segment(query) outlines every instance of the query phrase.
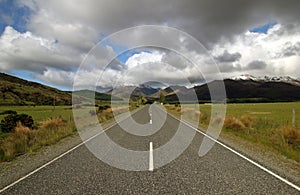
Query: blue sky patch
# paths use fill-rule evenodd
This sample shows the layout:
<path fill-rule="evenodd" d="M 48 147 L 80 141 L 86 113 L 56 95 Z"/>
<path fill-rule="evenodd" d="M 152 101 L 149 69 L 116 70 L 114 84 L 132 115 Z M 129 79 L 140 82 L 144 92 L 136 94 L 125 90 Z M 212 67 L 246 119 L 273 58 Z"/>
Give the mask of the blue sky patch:
<path fill-rule="evenodd" d="M 102 46 L 108 46 L 112 47 L 112 48 L 117 55 L 116 57 L 120 62 L 125 63 L 129 58 L 135 54 L 138 54 L 142 52 L 147 52 L 151 53 L 151 51 L 141 49 L 141 48 L 129 50 L 129 48 L 125 46 L 114 43 L 108 39 L 104 40 L 101 43 Z"/>
<path fill-rule="evenodd" d="M 252 32 L 257 33 L 262 33 L 267 34 L 268 30 L 277 24 L 279 24 L 275 21 L 271 21 L 273 22 L 270 22 L 266 24 L 253 28 L 248 31 Z"/>
<path fill-rule="evenodd" d="M 38 74 L 28 70 L 21 70 L 13 69 L 7 72 L 7 73 L 13 76 L 29 81 L 38 83 L 55 88 L 65 91 L 70 91 L 71 89 L 70 87 L 66 87 L 57 85 L 52 85 L 54 84 L 44 82 L 36 78 L 35 78 L 34 74 Z"/>
<path fill-rule="evenodd" d="M 28 7 L 24 6 L 21 7 L 16 4 L 16 1 L 10 0 L 3 0 L 5 1 L 0 1 L 0 35 L 2 34 L 6 26 L 11 26 L 18 31 L 22 33 L 26 31 L 26 25 L 29 18 L 31 14 L 31 10 Z"/>

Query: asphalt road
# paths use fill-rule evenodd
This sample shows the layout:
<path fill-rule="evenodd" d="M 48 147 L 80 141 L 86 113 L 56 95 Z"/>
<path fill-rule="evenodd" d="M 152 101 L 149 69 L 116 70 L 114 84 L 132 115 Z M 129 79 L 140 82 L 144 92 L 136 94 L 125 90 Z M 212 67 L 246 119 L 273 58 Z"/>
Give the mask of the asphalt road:
<path fill-rule="evenodd" d="M 108 129 L 103 133 L 88 142 L 89 147 L 97 145 L 99 140 L 106 136 L 119 145 L 133 151 L 142 151 L 140 161 L 133 160 L 130 158 L 126 158 L 125 154 L 117 156 L 128 161 L 128 162 L 135 163 L 142 169 L 148 169 L 149 165 L 149 143 L 153 142 L 153 153 L 154 171 L 129 171 L 113 167 L 95 157 L 85 145 L 78 147 L 49 165 L 40 170 L 2 192 L 4 194 L 299 194 L 300 192 L 296 189 L 278 179 L 230 151 L 219 144 L 215 144 L 208 154 L 202 157 L 198 156 L 199 147 L 204 136 L 187 125 L 181 123 L 171 116 L 167 115 L 160 109 L 156 107 L 152 107 L 150 116 L 149 111 L 150 106 L 146 106 L 133 115 L 133 119 L 137 122 L 144 125 L 145 129 L 140 130 L 140 131 L 147 134 L 147 129 L 154 129 L 162 124 L 161 128 L 153 134 L 146 136 L 140 136 L 131 134 L 123 130 L 118 124 Z M 183 134 L 176 135 L 177 130 L 181 124 L 186 134 L 196 133 L 187 149 L 177 158 L 164 166 L 158 168 L 164 160 L 172 151 L 163 150 L 165 154 L 156 152 L 176 136 L 176 142 L 185 142 L 186 138 Z M 127 126 L 129 129 L 131 123 L 126 119 L 122 122 L 122 127 Z M 106 153 L 107 159 L 114 151 L 107 146 Z M 119 163 L 126 168 L 126 161 Z M 138 133 L 139 129 L 133 129 L 133 132 Z M 166 116 L 166 122 L 161 121 L 165 116 Z M 151 118 L 153 124 L 148 124 Z"/>

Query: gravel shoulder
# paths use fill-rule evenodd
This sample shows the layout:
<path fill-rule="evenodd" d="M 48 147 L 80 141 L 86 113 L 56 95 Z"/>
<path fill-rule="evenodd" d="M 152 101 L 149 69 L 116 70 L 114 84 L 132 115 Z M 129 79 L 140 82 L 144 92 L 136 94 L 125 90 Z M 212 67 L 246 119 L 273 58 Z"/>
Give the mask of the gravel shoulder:
<path fill-rule="evenodd" d="M 294 160 L 289 159 L 286 157 L 270 149 L 260 145 L 256 145 L 241 138 L 235 136 L 228 133 L 222 132 L 218 140 L 234 149 L 244 155 L 262 165 L 277 174 L 295 184 L 300 186 L 300 179 L 299 175 L 300 171 L 300 163 Z"/>

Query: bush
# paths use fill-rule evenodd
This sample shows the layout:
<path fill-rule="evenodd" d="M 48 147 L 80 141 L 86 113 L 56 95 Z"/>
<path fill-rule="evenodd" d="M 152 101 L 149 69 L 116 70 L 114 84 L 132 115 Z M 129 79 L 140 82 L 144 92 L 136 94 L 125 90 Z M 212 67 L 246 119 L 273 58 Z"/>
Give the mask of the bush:
<path fill-rule="evenodd" d="M 99 112 L 103 112 L 102 111 L 107 109 L 110 108 L 110 105 L 100 105 L 98 109 Z"/>
<path fill-rule="evenodd" d="M 23 126 L 19 121 L 17 125 L 15 128 L 15 132 L 5 139 L 5 141 L 1 144 L 0 149 L 0 154 L 1 160 L 9 160 L 18 155 L 23 154 L 27 151 L 31 144 L 33 144 L 29 142 L 32 140 L 32 136 L 34 136 L 34 131 L 29 131 L 31 130 L 27 127 Z"/>
<path fill-rule="evenodd" d="M 300 131 L 294 127 L 292 126 L 286 126 L 282 128 L 281 127 L 281 132 L 283 136 L 283 137 L 286 142 L 287 143 L 294 146 L 299 146 L 300 144 Z"/>
<path fill-rule="evenodd" d="M 18 122 L 19 122 L 24 126 L 30 128 L 32 128 L 34 124 L 32 117 L 26 114 L 11 114 L 5 117 L 5 118 L 1 120 L 0 126 L 0 130 L 3 132 L 12 132 L 16 127 Z"/>
<path fill-rule="evenodd" d="M 17 112 L 12 110 L 7 110 L 5 111 L 4 111 L 1 113 L 0 114 L 1 115 L 13 114 L 17 114 Z"/>

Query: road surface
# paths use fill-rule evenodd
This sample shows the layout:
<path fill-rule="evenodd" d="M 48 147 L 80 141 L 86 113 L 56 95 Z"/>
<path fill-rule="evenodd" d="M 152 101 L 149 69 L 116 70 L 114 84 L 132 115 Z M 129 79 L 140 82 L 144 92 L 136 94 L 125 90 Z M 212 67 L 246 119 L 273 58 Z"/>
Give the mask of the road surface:
<path fill-rule="evenodd" d="M 198 156 L 199 147 L 204 136 L 197 132 L 191 143 L 188 147 L 180 156 L 170 163 L 157 169 L 155 166 L 158 156 L 155 152 L 156 149 L 162 146 L 166 143 L 173 137 L 180 122 L 168 114 L 166 120 L 160 130 L 149 136 L 141 136 L 133 135 L 125 131 L 117 124 L 108 129 L 103 133 L 88 142 L 97 142 L 105 133 L 116 143 L 125 148 L 136 151 L 143 151 L 148 152 L 150 157 L 150 141 L 153 148 L 153 154 L 154 170 L 136 171 L 127 171 L 113 167 L 101 161 L 92 154 L 84 144 L 80 146 L 36 172 L 11 186 L 1 194 L 300 194 L 298 190 L 266 172 L 217 143 L 203 158 Z M 133 115 L 134 120 L 141 124 L 146 124 L 150 125 L 150 119 L 154 126 L 160 118 L 164 111 L 156 107 L 152 111 L 150 116 L 149 111 L 150 106 L 145 106 Z M 184 124 L 186 131 L 194 131 L 196 130 Z M 145 159 L 145 166 L 149 166 L 150 159 Z M 122 123 L 126 125 L 126 118 Z M 108 154 L 113 151 L 107 151 Z"/>

